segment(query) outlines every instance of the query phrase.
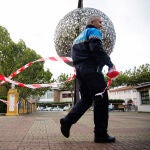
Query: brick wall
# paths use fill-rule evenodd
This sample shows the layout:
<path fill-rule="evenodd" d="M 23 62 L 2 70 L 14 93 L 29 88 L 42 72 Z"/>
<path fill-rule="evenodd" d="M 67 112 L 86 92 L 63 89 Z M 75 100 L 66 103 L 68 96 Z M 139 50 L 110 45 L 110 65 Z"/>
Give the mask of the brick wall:
<path fill-rule="evenodd" d="M 54 102 L 60 102 L 60 91 L 58 90 L 54 90 Z"/>

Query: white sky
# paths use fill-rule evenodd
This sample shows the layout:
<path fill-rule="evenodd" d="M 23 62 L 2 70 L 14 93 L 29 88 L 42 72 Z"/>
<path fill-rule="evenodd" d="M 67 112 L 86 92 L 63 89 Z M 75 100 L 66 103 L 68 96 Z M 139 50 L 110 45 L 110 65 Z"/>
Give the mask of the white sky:
<path fill-rule="evenodd" d="M 59 21 L 69 12 L 77 8 L 78 0 L 20 0 L 0 0 L 0 25 L 6 28 L 10 34 L 13 41 L 17 43 L 21 39 L 25 42 L 28 47 L 34 50 L 43 57 L 46 58 L 52 56 L 56 56 L 57 54 L 54 47 L 54 35 L 56 27 Z M 84 7 L 89 7 L 98 9 L 106 14 L 110 18 L 114 25 L 116 33 L 116 43 L 113 51 L 111 55 L 110 55 L 112 60 L 116 67 L 119 71 L 123 71 L 143 64 L 150 63 L 150 37 L 150 0 L 83 0 Z M 45 64 L 56 77 L 63 72 L 66 73 L 73 73 L 73 68 L 61 62 L 52 62 L 50 61 Z"/>

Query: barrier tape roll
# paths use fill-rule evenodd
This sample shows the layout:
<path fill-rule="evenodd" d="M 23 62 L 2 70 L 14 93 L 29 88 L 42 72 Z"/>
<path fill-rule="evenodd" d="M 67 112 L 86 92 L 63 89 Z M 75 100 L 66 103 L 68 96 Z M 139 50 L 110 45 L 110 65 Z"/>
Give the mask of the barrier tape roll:
<path fill-rule="evenodd" d="M 114 68 L 114 69 L 109 70 L 107 74 L 108 79 L 106 88 L 101 92 L 96 94 L 95 95 L 95 96 L 99 96 L 99 95 L 103 96 L 103 94 L 108 88 L 109 90 L 110 85 L 111 85 L 113 80 L 114 80 L 118 77 L 120 73 Z"/>

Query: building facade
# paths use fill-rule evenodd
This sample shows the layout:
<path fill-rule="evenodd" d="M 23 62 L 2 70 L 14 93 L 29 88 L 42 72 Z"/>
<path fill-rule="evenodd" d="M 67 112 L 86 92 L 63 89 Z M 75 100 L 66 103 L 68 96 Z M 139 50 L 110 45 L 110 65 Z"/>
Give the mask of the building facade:
<path fill-rule="evenodd" d="M 70 102 L 71 104 L 72 100 L 72 93 L 69 91 L 65 91 L 57 89 L 53 89 L 52 91 L 48 91 L 44 94 L 46 95 L 41 96 L 39 102 L 37 103 L 44 103 L 59 102 Z"/>
<path fill-rule="evenodd" d="M 72 95 L 71 91 L 66 91 L 55 89 L 54 92 L 54 101 L 57 102 L 72 102 Z"/>
<path fill-rule="evenodd" d="M 111 89 L 108 91 L 109 99 L 121 99 L 125 100 L 125 103 L 128 103 L 129 100 L 132 100 L 135 105 L 139 105 L 138 104 L 137 89 L 136 91 L 135 87 L 129 86 L 125 86 L 123 87 L 119 87 Z"/>
<path fill-rule="evenodd" d="M 138 111 L 141 112 L 150 112 L 150 82 L 142 84 L 141 84 L 138 86 L 133 86 L 135 87 L 130 86 L 118 87 L 111 89 L 108 91 L 109 99 L 121 99 L 125 100 L 125 104 L 126 103 L 130 100 L 132 100 L 133 104 L 136 106 L 137 106 Z"/>
<path fill-rule="evenodd" d="M 137 96 L 139 101 L 138 110 L 140 112 L 150 112 L 150 82 L 146 83 L 140 85 L 136 87 L 137 92 L 138 90 L 138 95 Z"/>
<path fill-rule="evenodd" d="M 44 94 L 46 95 L 41 96 L 38 102 L 39 103 L 49 103 L 54 101 L 54 91 L 52 90 L 53 91 L 48 91 Z"/>

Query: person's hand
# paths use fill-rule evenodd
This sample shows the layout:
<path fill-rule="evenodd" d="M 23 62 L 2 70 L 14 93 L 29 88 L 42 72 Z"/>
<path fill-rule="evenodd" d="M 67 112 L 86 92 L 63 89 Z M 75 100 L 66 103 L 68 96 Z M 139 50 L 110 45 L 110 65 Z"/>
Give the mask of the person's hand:
<path fill-rule="evenodd" d="M 119 75 L 119 73 L 116 69 L 114 65 L 113 67 L 109 68 L 109 70 L 107 74 L 107 75 L 111 80 L 115 80 Z"/>
<path fill-rule="evenodd" d="M 113 66 L 108 69 L 108 72 L 111 72 L 116 70 L 116 68 L 114 64 Z"/>

